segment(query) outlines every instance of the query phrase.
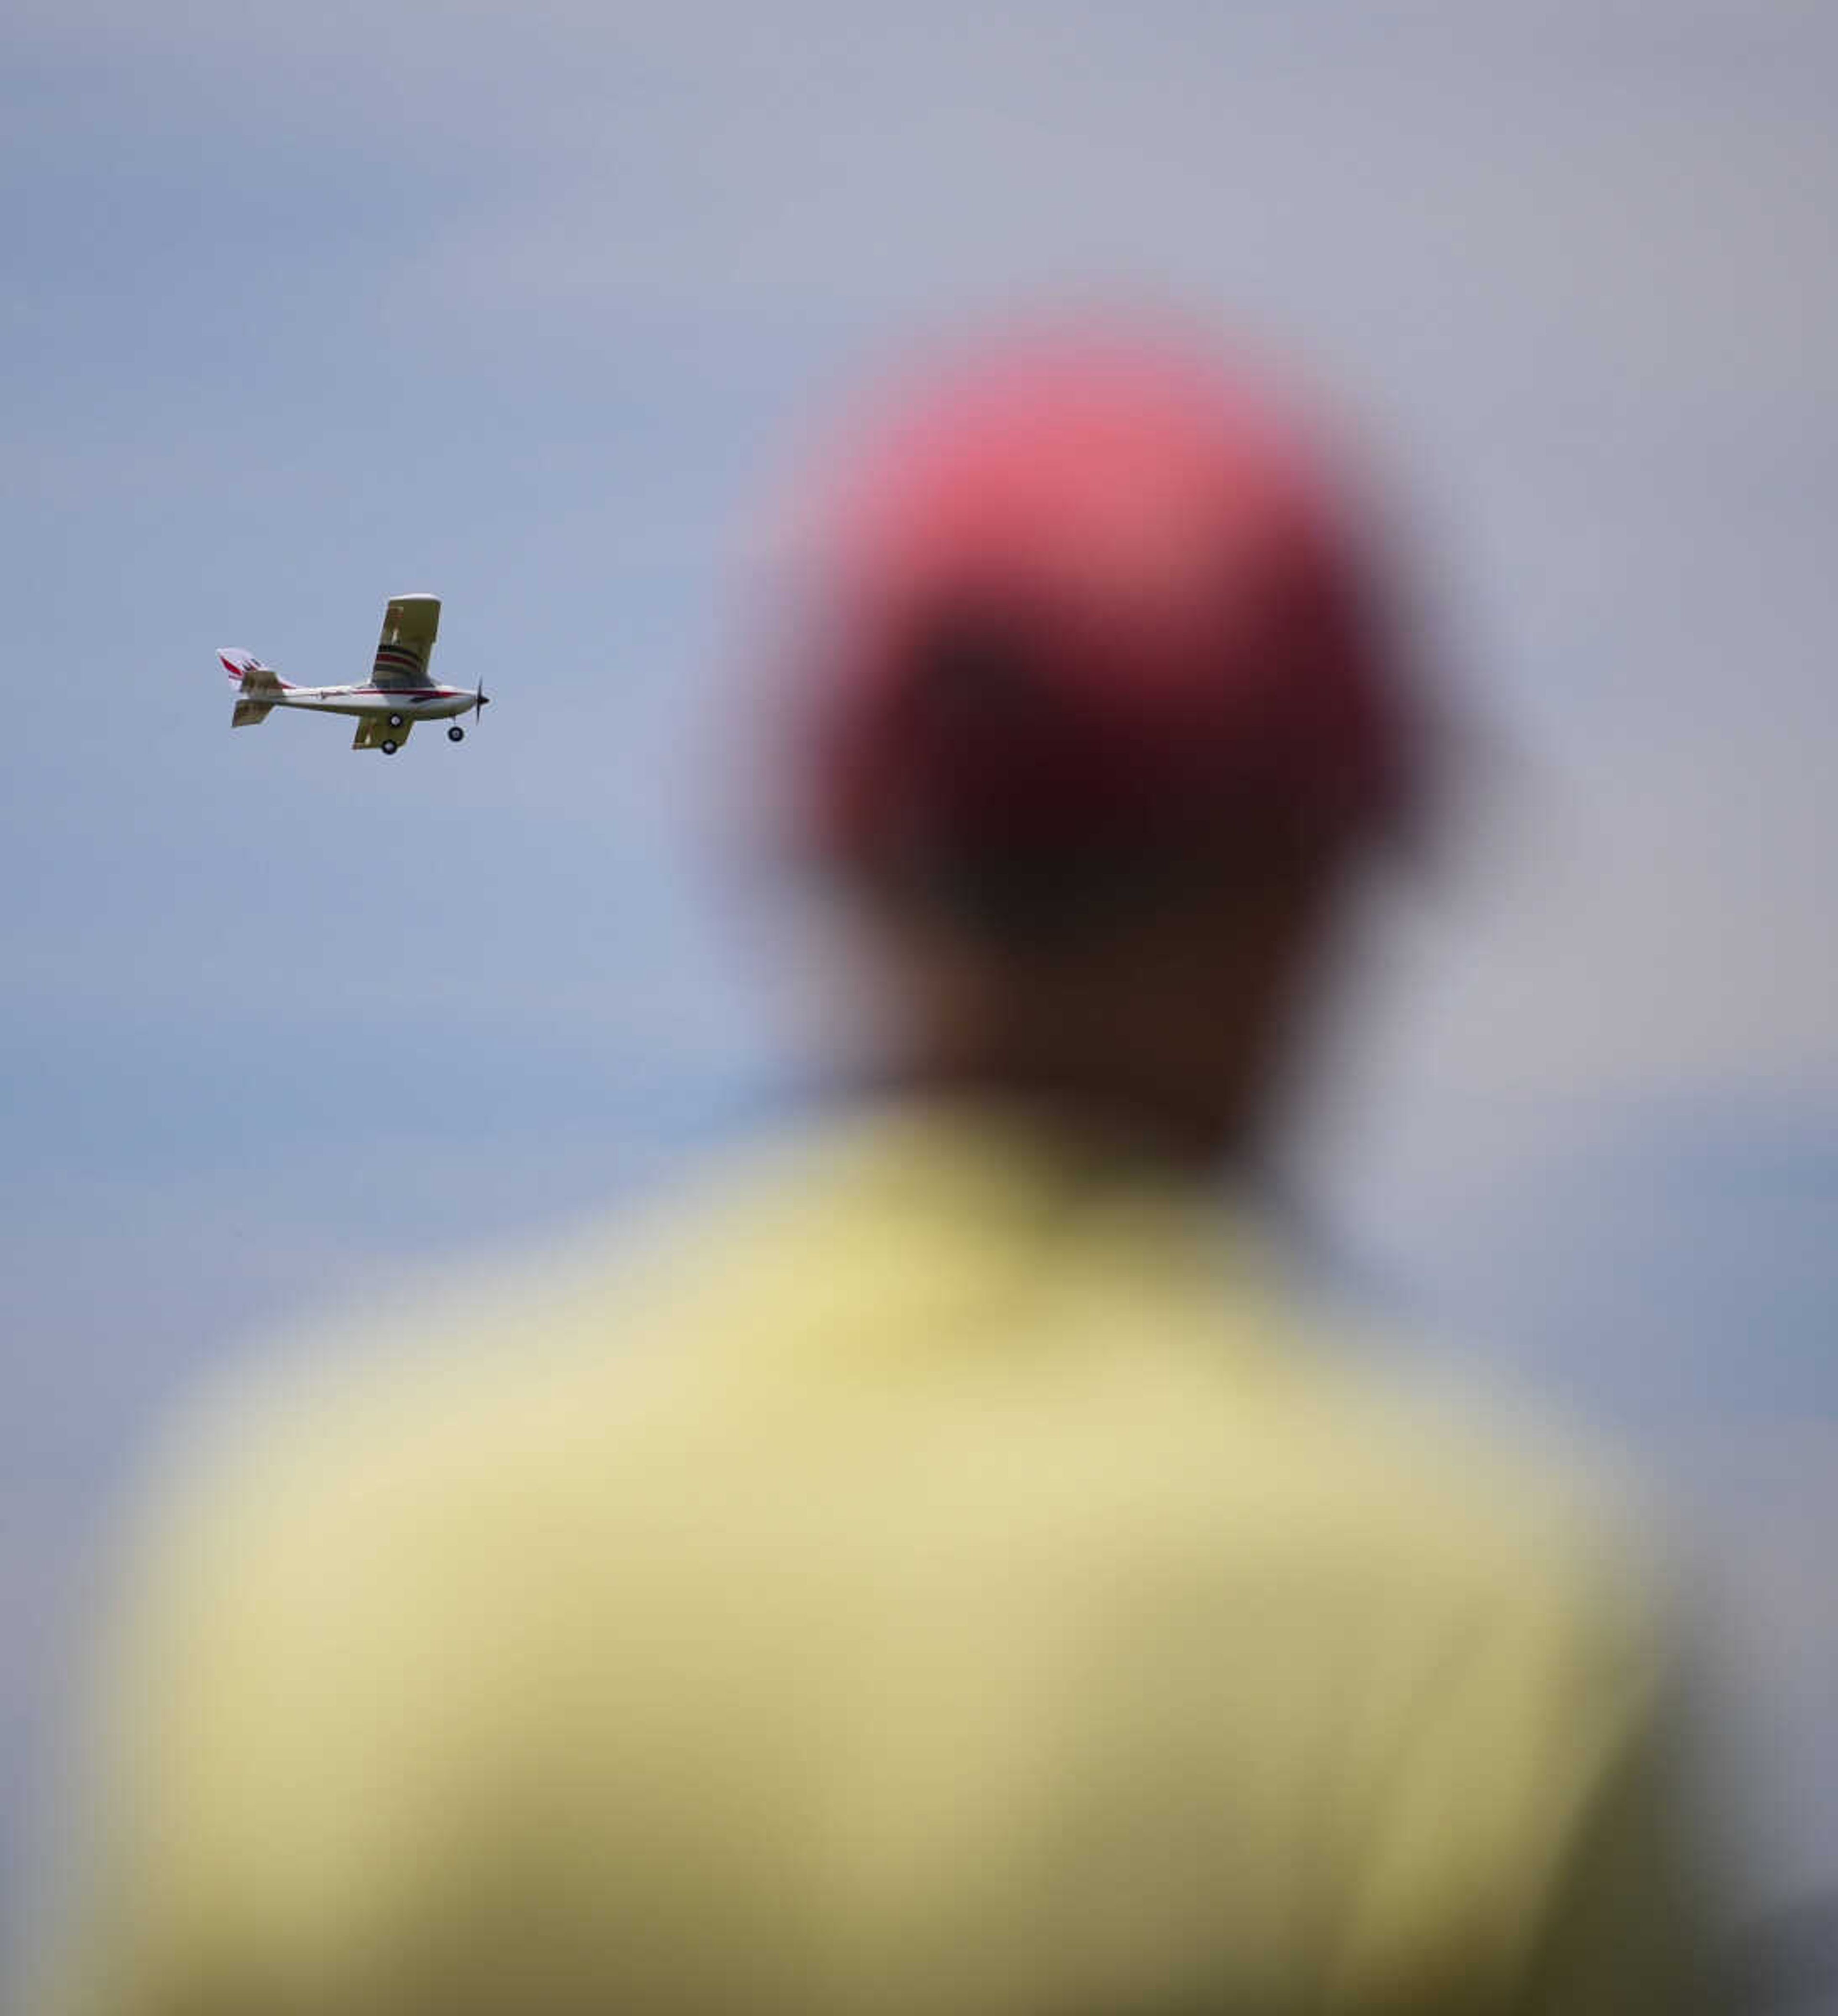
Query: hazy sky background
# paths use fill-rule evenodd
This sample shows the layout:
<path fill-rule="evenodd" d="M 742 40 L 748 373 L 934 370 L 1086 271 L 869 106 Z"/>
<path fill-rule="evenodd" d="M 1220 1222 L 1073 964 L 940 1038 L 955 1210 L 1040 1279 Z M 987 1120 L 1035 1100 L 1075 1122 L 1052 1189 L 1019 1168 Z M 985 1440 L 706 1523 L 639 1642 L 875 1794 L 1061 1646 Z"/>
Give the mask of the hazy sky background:
<path fill-rule="evenodd" d="M 93 1545 L 165 1407 L 276 1316 L 560 1223 L 757 1109 L 803 1067 L 746 880 L 717 876 L 728 574 L 757 499 L 826 396 L 878 355 L 1025 302 L 1152 293 L 1247 328 L 1339 392 L 1390 473 L 1498 757 L 1476 783 L 1461 848 L 1390 921 L 1361 1025 L 1303 1156 L 1337 1247 L 1400 1309 L 1627 1445 L 1674 1501 L 1707 1586 L 1706 1636 L 1732 1695 L 1757 1888 L 1775 1895 L 1838 1877 L 1838 951 L 1833 930 L 1838 482 L 1838 13 L 1764 0 L 882 7 L 14 3 L 3 36 L 5 725 L 0 760 L 7 1040 L 0 1049 L 0 1835 L 19 1867 Z M 361 678 L 390 592 L 444 596 L 438 672 L 499 700 L 461 749 L 426 730 L 396 759 L 351 754 L 338 724 L 282 716 L 232 739 L 217 645 L 245 644 L 296 678 Z"/>

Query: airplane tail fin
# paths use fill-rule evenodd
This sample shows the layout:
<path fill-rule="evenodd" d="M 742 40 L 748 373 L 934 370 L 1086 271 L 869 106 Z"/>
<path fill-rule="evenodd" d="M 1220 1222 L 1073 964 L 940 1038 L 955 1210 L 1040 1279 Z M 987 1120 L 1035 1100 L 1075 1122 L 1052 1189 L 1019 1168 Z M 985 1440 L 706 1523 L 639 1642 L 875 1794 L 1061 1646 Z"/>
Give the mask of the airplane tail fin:
<path fill-rule="evenodd" d="M 264 720 L 282 693 L 288 689 L 286 682 L 250 652 L 229 646 L 218 651 L 219 659 L 231 680 L 241 689 L 232 712 L 232 726 L 256 725 Z"/>

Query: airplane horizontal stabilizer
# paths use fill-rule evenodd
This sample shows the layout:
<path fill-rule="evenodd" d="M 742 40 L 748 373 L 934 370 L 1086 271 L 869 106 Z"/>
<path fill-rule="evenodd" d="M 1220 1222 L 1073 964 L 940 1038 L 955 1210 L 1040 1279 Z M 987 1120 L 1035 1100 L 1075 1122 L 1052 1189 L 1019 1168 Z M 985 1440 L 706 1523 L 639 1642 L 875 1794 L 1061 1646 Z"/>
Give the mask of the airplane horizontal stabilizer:
<path fill-rule="evenodd" d="M 286 682 L 251 653 L 237 648 L 226 647 L 218 652 L 219 661 L 232 680 L 238 683 L 245 696 L 278 696 L 287 689 Z"/>

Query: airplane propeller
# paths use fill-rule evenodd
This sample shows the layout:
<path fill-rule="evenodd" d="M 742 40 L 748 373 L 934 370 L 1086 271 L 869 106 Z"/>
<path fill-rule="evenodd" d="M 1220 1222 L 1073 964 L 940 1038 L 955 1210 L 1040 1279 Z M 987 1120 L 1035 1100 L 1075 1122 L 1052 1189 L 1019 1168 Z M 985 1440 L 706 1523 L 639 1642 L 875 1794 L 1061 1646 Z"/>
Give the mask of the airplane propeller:
<path fill-rule="evenodd" d="M 475 717 L 475 723 L 484 706 L 489 704 L 488 697 L 484 690 L 482 675 L 475 693 L 474 707 L 472 711 Z"/>

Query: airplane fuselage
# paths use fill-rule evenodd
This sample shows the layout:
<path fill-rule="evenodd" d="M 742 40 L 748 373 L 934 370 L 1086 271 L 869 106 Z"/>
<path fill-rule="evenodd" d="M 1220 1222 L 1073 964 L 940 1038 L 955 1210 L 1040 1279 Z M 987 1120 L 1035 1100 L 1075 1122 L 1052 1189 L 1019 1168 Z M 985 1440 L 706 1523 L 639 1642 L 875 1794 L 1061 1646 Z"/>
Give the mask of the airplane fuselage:
<path fill-rule="evenodd" d="M 473 708 L 478 697 L 471 690 L 441 686 L 383 688 L 373 684 L 315 687 L 283 685 L 277 694 L 261 696 L 266 704 L 356 716 L 400 717 L 404 720 L 449 718 Z"/>

